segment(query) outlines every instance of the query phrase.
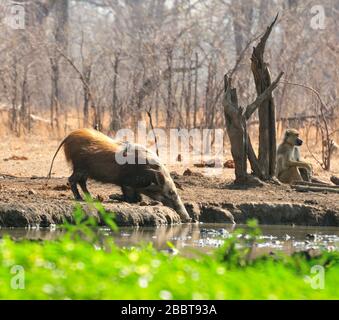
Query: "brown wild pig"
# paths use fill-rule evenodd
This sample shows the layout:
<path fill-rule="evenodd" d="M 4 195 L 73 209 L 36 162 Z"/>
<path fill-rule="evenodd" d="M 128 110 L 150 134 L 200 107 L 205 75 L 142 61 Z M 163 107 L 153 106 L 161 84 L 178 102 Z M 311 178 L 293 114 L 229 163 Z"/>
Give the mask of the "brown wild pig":
<path fill-rule="evenodd" d="M 50 177 L 55 157 L 63 145 L 67 161 L 71 163 L 73 167 L 73 173 L 68 179 L 73 193 L 76 200 L 83 200 L 78 190 L 77 183 L 85 194 L 89 194 L 86 184 L 87 179 L 90 178 L 105 183 L 110 183 L 120 186 L 123 194 L 124 200 L 131 203 L 141 201 L 141 193 L 166 205 L 174 209 L 180 215 L 182 222 L 188 222 L 191 220 L 178 194 L 175 184 L 168 171 L 155 154 L 142 146 L 114 140 L 96 130 L 90 129 L 79 129 L 69 134 L 61 143 L 53 157 L 48 177 Z"/>

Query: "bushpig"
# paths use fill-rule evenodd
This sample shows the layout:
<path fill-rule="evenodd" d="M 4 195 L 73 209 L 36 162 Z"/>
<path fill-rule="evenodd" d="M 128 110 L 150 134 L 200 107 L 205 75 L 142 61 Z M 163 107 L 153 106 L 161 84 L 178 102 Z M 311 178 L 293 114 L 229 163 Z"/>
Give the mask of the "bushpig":
<path fill-rule="evenodd" d="M 54 161 L 61 147 L 63 146 L 66 159 L 73 166 L 73 173 L 68 179 L 71 189 L 76 200 L 83 200 L 77 187 L 78 184 L 85 194 L 89 194 L 86 183 L 88 178 L 105 183 L 110 183 L 120 186 L 122 191 L 124 200 L 131 203 L 140 201 L 143 194 L 153 199 L 161 202 L 165 205 L 172 208 L 180 215 L 182 222 L 189 222 L 191 220 L 179 196 L 174 182 L 165 166 L 160 161 L 156 154 L 155 154 L 141 145 L 118 141 L 112 139 L 96 130 L 90 129 L 80 129 L 70 133 L 61 143 L 58 148 L 53 157 L 48 177 L 50 178 Z"/>

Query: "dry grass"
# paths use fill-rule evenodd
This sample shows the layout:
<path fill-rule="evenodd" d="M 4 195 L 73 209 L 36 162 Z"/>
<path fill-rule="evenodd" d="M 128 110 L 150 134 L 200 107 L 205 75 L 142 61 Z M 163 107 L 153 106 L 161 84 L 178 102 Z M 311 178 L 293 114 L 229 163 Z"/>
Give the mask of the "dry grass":
<path fill-rule="evenodd" d="M 0 112 L 0 134 L 2 138 L 0 142 L 0 173 L 9 174 L 20 176 L 46 176 L 49 170 L 50 163 L 54 153 L 63 137 L 71 131 L 80 127 L 83 120 L 76 113 L 68 114 L 67 119 L 63 118 L 60 119 L 61 126 L 58 132 L 55 129 L 51 130 L 49 123 L 38 121 L 34 121 L 31 133 L 26 132 L 23 128 L 19 137 L 10 133 L 8 126 L 8 115 L 4 112 Z M 315 159 L 321 161 L 321 136 L 317 136 L 315 128 L 300 128 L 299 130 L 302 138 L 307 141 L 302 148 L 302 154 L 304 159 L 312 164 L 316 176 L 327 181 L 332 174 L 339 175 L 339 153 L 333 155 L 332 160 L 331 172 L 324 171 Z M 56 160 L 53 171 L 55 176 L 69 176 L 70 170 L 61 151 Z M 188 164 L 177 163 L 169 166 L 171 170 L 175 170 L 181 174 L 188 167 L 192 168 L 195 160 Z M 252 126 L 250 131 L 253 145 L 256 149 L 258 145 L 257 136 L 258 131 L 256 126 Z M 220 161 L 231 159 L 230 148 L 226 141 L 224 149 L 224 157 Z M 222 176 L 227 180 L 233 179 L 233 170 L 228 169 L 222 171 Z M 21 157 L 27 157 L 27 160 L 4 160 L 14 156 Z M 104 125 L 108 128 L 108 113 L 104 117 Z M 281 139 L 283 130 L 278 130 L 278 143 Z M 339 142 L 339 131 L 334 136 L 335 141 Z M 40 118 L 49 119 L 48 114 L 44 114 Z M 149 145 L 154 144 L 154 141 L 148 141 Z M 202 171 L 203 169 L 194 168 L 194 170 Z"/>
<path fill-rule="evenodd" d="M 3 137 L 0 142 L 0 173 L 28 177 L 33 175 L 38 176 L 46 176 L 49 170 L 51 160 L 61 140 L 56 138 L 50 138 L 49 135 L 42 134 L 40 135 L 28 135 L 20 137 L 9 135 Z M 308 162 L 312 163 L 314 170 L 316 176 L 327 181 L 332 174 L 339 175 L 339 160 L 338 155 L 334 155 L 332 159 L 332 167 L 330 172 L 324 171 L 309 152 L 304 145 L 302 152 L 304 159 Z M 64 177 L 70 175 L 70 170 L 66 162 L 62 152 L 60 152 L 55 162 L 53 170 L 54 176 Z M 169 166 L 171 170 L 175 170 L 181 174 L 187 167 L 193 168 L 193 164 L 190 165 L 179 163 Z M 321 159 L 321 149 L 319 144 L 311 148 L 313 154 L 317 159 Z M 222 175 L 227 180 L 233 178 L 233 170 L 229 169 L 224 169 Z M 231 158 L 229 147 L 230 146 L 226 145 L 224 159 L 221 160 L 227 160 Z M 4 160 L 14 156 L 19 157 L 27 157 L 27 160 Z M 197 171 L 203 171 L 203 169 L 194 168 Z M 257 143 L 253 144 L 257 147 Z"/>

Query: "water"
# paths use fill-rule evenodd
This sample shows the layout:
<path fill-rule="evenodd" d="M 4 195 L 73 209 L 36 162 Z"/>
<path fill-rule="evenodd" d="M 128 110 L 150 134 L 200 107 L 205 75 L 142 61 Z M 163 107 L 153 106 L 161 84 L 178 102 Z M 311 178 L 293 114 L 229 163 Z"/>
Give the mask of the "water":
<path fill-rule="evenodd" d="M 168 241 L 174 244 L 179 251 L 186 253 L 196 250 L 207 252 L 211 252 L 213 248 L 220 247 L 224 242 L 236 228 L 242 228 L 246 229 L 246 226 L 240 225 L 233 226 L 229 224 L 193 224 L 191 225 L 183 225 L 152 227 L 120 227 L 118 233 L 113 233 L 104 228 L 100 229 L 101 233 L 108 237 L 114 237 L 116 243 L 120 246 L 133 246 L 142 243 L 147 243 L 152 242 L 155 247 L 161 250 L 166 250 L 170 247 L 167 244 Z M 333 227 L 276 226 L 260 225 L 262 231 L 261 242 L 256 245 L 255 252 L 262 253 L 276 251 L 282 251 L 288 253 L 312 248 L 324 250 L 339 250 L 339 228 Z M 15 239 L 46 240 L 52 240 L 62 235 L 62 230 L 55 228 L 33 228 L 27 229 L 22 228 L 6 229 L 0 229 L 0 237 L 6 234 Z"/>

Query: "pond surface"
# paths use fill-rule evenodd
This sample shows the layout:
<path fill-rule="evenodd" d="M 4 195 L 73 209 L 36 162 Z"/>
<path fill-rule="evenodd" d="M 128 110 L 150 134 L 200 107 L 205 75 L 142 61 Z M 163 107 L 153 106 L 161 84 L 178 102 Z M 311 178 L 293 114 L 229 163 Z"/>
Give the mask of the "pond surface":
<path fill-rule="evenodd" d="M 243 225 L 217 224 L 189 224 L 187 225 L 181 225 L 154 227 L 120 227 L 118 232 L 113 233 L 104 228 L 100 229 L 101 233 L 108 237 L 113 237 L 119 246 L 131 246 L 139 244 L 152 242 L 155 247 L 162 250 L 166 250 L 169 248 L 167 244 L 168 241 L 174 244 L 179 251 L 188 253 L 193 250 L 197 250 L 205 252 L 210 252 L 212 248 L 220 247 L 235 229 L 240 228 L 247 228 Z M 339 250 L 339 228 L 333 227 L 317 227 L 289 226 L 283 225 L 277 226 L 259 225 L 262 232 L 261 242 L 257 244 L 255 250 L 259 253 L 274 251 L 282 251 L 290 253 L 311 248 L 325 250 Z M 0 237 L 6 234 L 15 239 L 48 240 L 55 239 L 64 233 L 60 229 L 50 228 L 32 228 L 28 229 L 20 228 L 6 229 L 2 228 L 0 231 Z"/>

